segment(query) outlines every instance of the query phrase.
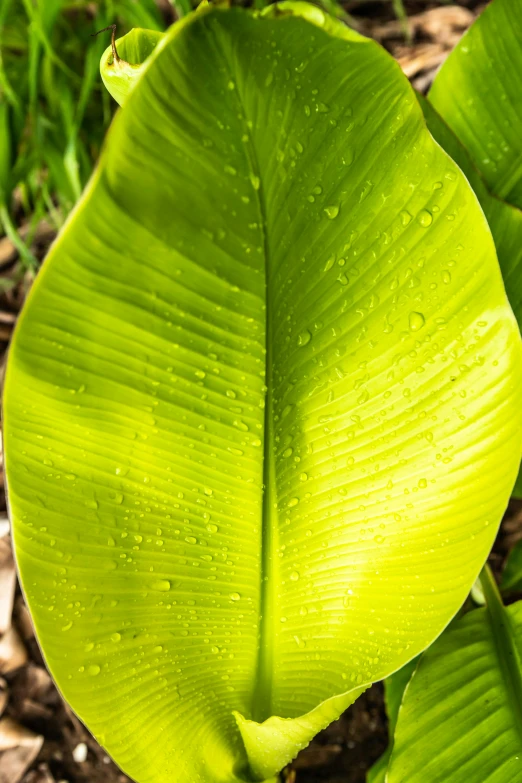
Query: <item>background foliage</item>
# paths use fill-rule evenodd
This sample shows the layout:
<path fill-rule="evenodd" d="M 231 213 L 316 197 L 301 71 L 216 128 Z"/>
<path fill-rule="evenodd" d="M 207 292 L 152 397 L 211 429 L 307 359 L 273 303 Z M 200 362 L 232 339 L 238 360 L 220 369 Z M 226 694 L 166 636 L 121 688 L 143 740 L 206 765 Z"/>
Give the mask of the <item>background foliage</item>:
<path fill-rule="evenodd" d="M 117 23 L 119 36 L 136 26 L 160 30 L 190 10 L 192 0 L 42 0 L 0 0 L 0 227 L 13 241 L 27 266 L 35 267 L 37 262 L 30 249 L 39 220 L 45 216 L 57 231 L 78 199 L 91 173 L 112 115 L 111 101 L 98 78 L 99 60 L 107 42 L 105 35 L 93 41 L 91 35 L 110 24 Z M 321 0 L 321 4 L 329 11 L 353 23 L 353 18 L 335 0 Z M 379 0 L 404 22 L 406 15 L 403 0 Z M 29 222 L 20 235 L 16 224 Z M 268 0 L 254 0 L 253 5 L 263 7 Z M 350 6 L 363 6 L 364 2 L 358 0 Z"/>
<path fill-rule="evenodd" d="M 47 245 L 34 243 L 43 222 L 51 227 L 49 236 L 62 225 L 91 172 L 114 109 L 98 78 L 98 58 L 108 42 L 103 34 L 98 40 L 89 37 L 97 30 L 116 20 L 120 35 L 136 25 L 160 29 L 188 10 L 185 2 L 174 7 L 166 0 L 156 3 L 151 0 L 105 0 L 98 2 L 55 0 L 0 0 L 0 217 L 4 230 L 19 248 L 24 263 L 16 265 L 16 276 L 35 268 Z M 382 744 L 382 708 L 376 687 L 352 711 L 315 742 L 287 774 L 289 781 L 297 774 L 298 781 L 363 781 L 364 771 Z M 52 724 L 51 733 L 32 771 L 28 772 L 23 782 L 67 780 L 89 782 L 125 780 L 104 758 L 76 720 L 58 705 L 58 696 L 45 696 L 53 705 L 52 712 L 63 722 L 65 741 L 57 736 L 56 721 L 30 718 L 29 724 L 39 732 Z M 375 36 L 381 36 L 378 25 L 384 19 L 405 53 L 403 67 L 414 69 L 410 63 L 420 58 L 420 46 L 407 48 L 403 26 L 397 35 L 392 14 L 404 19 L 404 7 L 396 0 L 345 3 L 345 7 L 323 0 L 323 4 L 339 16 L 357 13 L 375 15 Z M 37 670 L 43 679 L 41 663 L 33 642 L 26 641 L 32 660 L 8 679 L 18 700 L 41 699 L 34 680 L 26 674 Z M 418 34 L 417 17 L 444 3 L 413 0 L 406 5 L 410 16 L 410 38 Z M 18 306 L 10 299 L 8 314 L 0 312 L 0 332 L 9 334 L 3 318 L 14 317 Z M 23 623 L 23 607 L 18 600 L 15 614 L 18 627 Z M 87 762 L 81 762 L 84 741 L 88 744 Z M 511 535 L 518 530 L 516 516 L 511 518 Z M 478 5 L 462 0 L 460 10 Z M 13 279 L 0 278 L 3 287 L 11 286 Z M 24 690 L 17 683 L 30 681 L 32 685 Z M 70 751 L 77 746 L 80 750 L 73 759 Z M 447 30 L 435 34 L 443 39 Z M 11 697 L 11 715 L 16 698 Z"/>

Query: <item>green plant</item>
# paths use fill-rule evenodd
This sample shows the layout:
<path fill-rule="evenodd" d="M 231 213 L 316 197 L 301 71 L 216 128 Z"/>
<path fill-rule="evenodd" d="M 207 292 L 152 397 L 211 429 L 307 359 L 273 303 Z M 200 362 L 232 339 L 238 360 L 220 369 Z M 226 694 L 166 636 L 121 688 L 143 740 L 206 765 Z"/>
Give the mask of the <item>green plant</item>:
<path fill-rule="evenodd" d="M 0 226 L 17 247 L 26 266 L 36 268 L 36 262 L 29 248 L 38 223 L 44 216 L 58 229 L 78 199 L 91 173 L 111 117 L 110 102 L 98 83 L 98 64 L 104 46 L 102 41 L 93 42 L 92 33 L 111 22 L 117 22 L 122 30 L 129 25 L 140 25 L 161 30 L 163 25 L 154 0 L 142 0 L 139 4 L 129 0 L 100 0 L 94 3 L 83 0 L 0 0 L 0 134 L 3 147 L 0 189 Z M 24 241 L 16 230 L 22 214 L 28 224 L 28 233 Z"/>
<path fill-rule="evenodd" d="M 30 249 L 39 221 L 45 217 L 57 230 L 62 226 L 91 174 L 112 114 L 108 100 L 100 90 L 96 79 L 102 44 L 90 45 L 90 35 L 110 23 L 117 23 L 120 33 L 133 25 L 162 31 L 163 21 L 153 0 L 41 0 L 0 0 L 0 92 L 2 140 L 9 144 L 9 158 L 5 161 L 3 191 L 0 197 L 0 230 L 8 235 L 18 250 L 25 267 L 37 269 L 37 262 Z M 170 0 L 177 16 L 181 18 L 191 11 L 190 0 Z M 351 19 L 335 0 L 324 0 L 326 10 L 341 18 Z M 405 18 L 401 3 L 394 0 L 394 8 Z M 261 0 L 255 7 L 263 8 L 267 3 Z M 25 224 L 21 235 L 18 228 L 21 221 Z"/>
<path fill-rule="evenodd" d="M 405 690 L 418 663 L 418 658 L 414 658 L 403 667 L 393 674 L 388 677 L 384 682 L 386 712 L 388 720 L 388 727 L 389 737 L 393 738 L 395 731 L 399 711 Z M 367 783 L 384 783 L 386 771 L 388 767 L 392 747 L 390 742 L 388 748 L 368 772 L 367 777 Z"/>
<path fill-rule="evenodd" d="M 451 54 L 438 75 L 429 94 L 430 103 L 462 144 L 491 195 L 489 208 L 484 207 L 494 235 L 508 295 L 519 324 L 522 324 L 522 266 L 521 261 L 522 233 L 522 104 L 520 97 L 522 90 L 522 0 L 494 0 L 478 19 Z M 522 496 L 522 479 L 519 475 L 514 491 L 517 496 Z"/>
<path fill-rule="evenodd" d="M 503 571 L 501 585 L 502 592 L 507 594 L 514 593 L 518 593 L 522 592 L 522 544 L 519 540 L 511 550 L 508 557 Z"/>
<path fill-rule="evenodd" d="M 407 669 L 399 679 L 402 686 L 407 683 L 396 729 L 392 723 L 390 750 L 369 775 L 369 782 L 434 781 L 511 783 L 522 780 L 520 730 L 522 723 L 522 654 L 520 626 L 521 601 L 505 608 L 491 573 L 486 567 L 479 582 L 486 607 L 466 614 L 454 622 L 421 658 L 413 677 Z M 518 320 L 521 324 L 522 258 L 522 166 L 522 79 L 517 65 L 522 59 L 522 3 L 494 0 L 452 53 L 438 75 L 428 98 L 422 104 L 430 132 L 465 172 L 480 201 L 492 230 L 508 296 Z M 510 553 L 500 586 L 507 594 L 519 591 L 522 583 L 520 543 Z M 391 711 L 396 716 L 398 699 L 395 690 Z M 520 477 L 514 492 L 520 495 Z"/>
<path fill-rule="evenodd" d="M 407 687 L 402 698 L 390 761 L 385 779 L 390 783 L 450 780 L 455 783 L 480 783 L 489 779 L 501 783 L 515 783 L 522 779 L 520 764 L 521 745 L 520 728 L 522 720 L 522 684 L 520 662 L 522 651 L 522 601 L 505 608 L 490 570 L 486 567 L 480 579 L 486 606 L 469 612 L 454 622 L 422 656 L 410 680 L 405 674 Z"/>
<path fill-rule="evenodd" d="M 400 69 L 382 49 L 306 3 L 281 3 L 260 13 L 204 7 L 173 26 L 138 71 L 128 59 L 151 36 L 137 32 L 117 43 L 118 66 L 110 47 L 101 62 L 107 85 L 123 74 L 122 109 L 113 124 L 96 174 L 40 272 L 15 333 L 7 372 L 4 401 L 6 466 L 14 539 L 21 579 L 47 662 L 64 695 L 120 764 L 140 782 L 274 780 L 280 769 L 372 682 L 390 674 L 425 649 L 460 608 L 488 553 L 518 469 L 521 449 L 521 340 L 504 291 L 488 226 L 465 176 L 427 132 L 420 106 Z"/>

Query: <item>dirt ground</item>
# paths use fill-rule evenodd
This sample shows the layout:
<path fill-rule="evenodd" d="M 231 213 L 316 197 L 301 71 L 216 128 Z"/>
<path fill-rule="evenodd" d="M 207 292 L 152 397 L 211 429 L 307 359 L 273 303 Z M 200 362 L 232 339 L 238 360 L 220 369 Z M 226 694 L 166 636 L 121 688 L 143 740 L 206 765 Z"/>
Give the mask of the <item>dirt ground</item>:
<path fill-rule="evenodd" d="M 10 546 L 3 490 L 0 500 L 0 783 L 124 783 L 129 780 L 115 765 L 62 700 L 46 671 L 16 579 Z M 360 31 L 377 39 L 393 53 L 416 88 L 426 93 L 438 67 L 483 6 L 473 0 L 452 4 L 414 0 L 406 3 L 411 44 L 406 41 L 404 28 L 394 17 L 390 2 L 375 0 L 371 2 L 346 2 L 345 8 Z M 337 721 L 319 735 L 284 774 L 287 783 L 364 783 L 366 771 L 387 746 L 387 731 L 382 685 L 376 683 Z M 24 273 L 11 243 L 4 237 L 0 243 L 0 363 L 3 369 L 9 339 L 19 311 L 32 281 L 31 273 Z M 522 536 L 522 502 L 512 501 L 505 518 L 491 560 L 494 569 L 498 572 L 511 545 Z M 54 235 L 43 221 L 38 231 L 33 250 L 38 258 L 43 258 Z"/>

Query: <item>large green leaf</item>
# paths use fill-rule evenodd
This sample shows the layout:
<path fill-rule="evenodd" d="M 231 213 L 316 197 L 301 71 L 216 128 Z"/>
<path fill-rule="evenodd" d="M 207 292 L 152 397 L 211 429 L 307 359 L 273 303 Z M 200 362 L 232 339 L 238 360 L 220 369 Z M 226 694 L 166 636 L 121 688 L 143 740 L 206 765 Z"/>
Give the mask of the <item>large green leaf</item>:
<path fill-rule="evenodd" d="M 437 141 L 459 166 L 468 179 L 486 215 L 494 240 L 506 290 L 511 306 L 519 324 L 522 324 L 522 210 L 492 195 L 474 164 L 469 153 L 453 133 L 449 126 L 426 99 L 419 95 L 418 99 L 421 104 L 429 130 Z"/>
<path fill-rule="evenodd" d="M 448 142 L 458 155 L 455 159 L 470 179 L 487 216 L 494 237 L 508 295 L 519 325 L 522 321 L 522 214 L 519 209 L 522 205 L 522 0 L 493 0 L 454 49 L 437 75 L 429 95 L 430 102 L 466 148 L 465 152 L 456 148 L 454 141 Z M 492 194 L 514 205 L 510 208 L 500 200 L 491 197 L 476 172 L 483 176 Z M 522 496 L 522 469 L 514 487 L 514 495 Z M 443 140 L 435 133 L 437 140 L 453 155 L 446 145 L 448 133 L 439 127 Z M 434 126 L 441 126 L 437 120 L 433 119 Z"/>
<path fill-rule="evenodd" d="M 385 783 L 386 773 L 392 749 L 393 742 L 393 738 L 400 708 L 404 694 L 418 663 L 418 658 L 414 658 L 398 671 L 394 673 L 384 681 L 386 711 L 388 722 L 389 746 L 368 772 L 367 777 L 367 783 Z"/>
<path fill-rule="evenodd" d="M 422 657 L 405 693 L 399 714 L 391 760 L 386 777 L 387 783 L 517 783 L 522 782 L 522 601 L 507 608 L 503 606 L 491 573 L 486 571 L 481 579 L 488 607 L 471 612 L 452 624 Z"/>
<path fill-rule="evenodd" d="M 100 71 L 105 86 L 118 103 L 123 104 L 130 93 L 141 77 L 147 65 L 148 59 L 164 35 L 160 31 L 137 28 L 132 30 L 117 42 L 117 47 L 114 38 L 114 32 L 112 44 L 103 53 L 100 64 Z"/>
<path fill-rule="evenodd" d="M 494 194 L 522 209 L 522 0 L 493 0 L 465 35 L 441 68 L 429 93 L 429 100 L 463 143 Z"/>
<path fill-rule="evenodd" d="M 487 223 L 465 178 L 427 132 L 415 95 L 398 67 L 383 50 L 306 4 L 281 4 L 260 15 L 207 8 L 169 30 L 113 124 L 96 176 L 40 272 L 16 331 L 7 372 L 4 401 L 6 465 L 14 538 L 21 578 L 49 667 L 65 696 L 120 764 L 141 783 L 232 781 L 271 776 L 372 681 L 389 675 L 429 644 L 459 608 L 490 548 L 519 463 L 521 442 L 521 340 L 504 291 Z"/>

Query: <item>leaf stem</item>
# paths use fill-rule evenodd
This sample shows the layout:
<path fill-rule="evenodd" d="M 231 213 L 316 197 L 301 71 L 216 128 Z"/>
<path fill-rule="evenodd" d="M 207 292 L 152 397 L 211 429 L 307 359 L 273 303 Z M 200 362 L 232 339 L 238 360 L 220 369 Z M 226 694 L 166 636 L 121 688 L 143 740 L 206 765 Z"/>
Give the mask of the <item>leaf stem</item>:
<path fill-rule="evenodd" d="M 519 734 L 522 738 L 522 677 L 520 657 L 515 643 L 509 615 L 504 605 L 494 577 L 487 563 L 478 578 L 486 601 L 486 605 L 496 651 L 508 698 Z"/>
<path fill-rule="evenodd" d="M 113 58 L 114 62 L 120 62 L 121 59 L 117 51 L 115 37 L 117 26 L 116 24 L 112 24 L 95 32 L 91 37 L 95 37 L 101 33 L 110 30 L 112 31 L 111 40 L 111 46 Z"/>

